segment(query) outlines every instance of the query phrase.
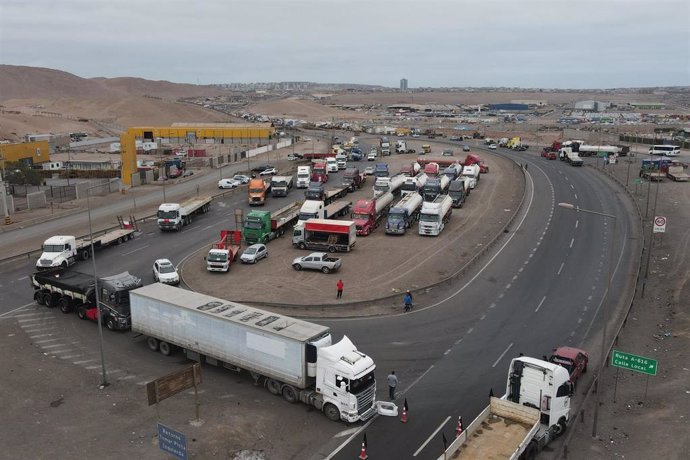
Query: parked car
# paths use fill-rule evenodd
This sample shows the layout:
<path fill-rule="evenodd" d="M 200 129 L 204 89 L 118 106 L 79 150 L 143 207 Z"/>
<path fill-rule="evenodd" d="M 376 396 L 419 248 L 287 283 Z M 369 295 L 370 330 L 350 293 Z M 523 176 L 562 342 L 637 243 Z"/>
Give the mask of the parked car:
<path fill-rule="evenodd" d="M 287 155 L 287 160 L 292 161 L 300 160 L 303 159 L 303 155 L 296 153 L 291 153 Z"/>
<path fill-rule="evenodd" d="M 376 161 L 377 159 L 377 152 L 373 151 L 372 151 L 368 154 L 367 159 L 367 161 Z"/>
<path fill-rule="evenodd" d="M 442 156 L 453 156 L 454 154 L 452 150 L 447 149 L 442 151 Z"/>
<path fill-rule="evenodd" d="M 166 259 L 158 259 L 154 261 L 153 267 L 153 271 L 154 279 L 159 282 L 166 284 L 177 285 L 181 282 L 177 270 L 170 260 Z"/>
<path fill-rule="evenodd" d="M 259 175 L 260 176 L 274 175 L 277 174 L 277 171 L 275 167 L 271 167 L 260 172 Z"/>
<path fill-rule="evenodd" d="M 221 189 L 232 189 L 237 187 L 241 185 L 242 184 L 238 181 L 234 179 L 222 179 L 218 181 L 218 188 Z"/>
<path fill-rule="evenodd" d="M 315 252 L 305 256 L 295 258 L 292 263 L 293 268 L 298 271 L 305 269 L 319 270 L 325 273 L 329 273 L 333 271 L 337 271 L 341 266 L 342 263 L 340 258 L 331 257 L 328 253 L 322 252 Z"/>
<path fill-rule="evenodd" d="M 448 140 L 453 141 L 459 141 L 463 140 L 461 136 L 452 136 L 448 138 L 450 139 Z"/>
<path fill-rule="evenodd" d="M 245 175 L 236 175 L 231 178 L 239 182 L 243 185 L 248 184 L 251 178 Z"/>
<path fill-rule="evenodd" d="M 463 145 L 462 149 L 464 153 L 465 152 L 469 152 L 470 151 L 470 147 L 467 145 Z"/>
<path fill-rule="evenodd" d="M 495 144 L 491 144 L 487 147 L 492 150 L 496 150 L 497 149 L 497 145 Z"/>
<path fill-rule="evenodd" d="M 260 165 L 255 167 L 251 169 L 251 172 L 256 173 L 260 173 L 266 170 L 271 169 L 275 169 L 274 165 L 266 164 L 264 165 Z"/>
<path fill-rule="evenodd" d="M 253 244 L 245 249 L 240 258 L 242 263 L 249 263 L 253 264 L 264 258 L 268 257 L 268 251 L 265 245 L 261 244 Z"/>
<path fill-rule="evenodd" d="M 373 175 L 374 173 L 375 168 L 373 166 L 369 166 L 364 169 L 364 174 L 367 175 Z"/>
<path fill-rule="evenodd" d="M 195 173 L 191 170 L 185 170 L 183 174 L 182 173 L 182 177 L 188 177 L 193 175 Z"/>
<path fill-rule="evenodd" d="M 549 361 L 559 365 L 567 369 L 570 375 L 570 381 L 574 384 L 582 374 L 586 372 L 589 358 L 586 351 L 576 348 L 564 346 L 554 349 Z"/>

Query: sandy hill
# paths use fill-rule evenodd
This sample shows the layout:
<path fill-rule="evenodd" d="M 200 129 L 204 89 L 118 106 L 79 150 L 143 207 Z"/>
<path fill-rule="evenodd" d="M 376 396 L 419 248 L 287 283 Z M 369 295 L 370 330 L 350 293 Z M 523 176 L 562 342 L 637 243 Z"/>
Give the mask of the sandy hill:
<path fill-rule="evenodd" d="M 236 120 L 226 115 L 191 104 L 176 102 L 180 97 L 209 96 L 222 93 L 222 91 L 211 87 L 172 83 L 167 81 L 153 81 L 136 78 L 101 78 L 85 79 L 66 72 L 50 69 L 20 66 L 0 65 L 0 138 L 18 142 L 27 133 L 53 133 L 86 132 L 91 135 L 102 136 L 117 134 L 121 128 L 139 125 L 168 125 L 175 122 L 231 122 Z"/>

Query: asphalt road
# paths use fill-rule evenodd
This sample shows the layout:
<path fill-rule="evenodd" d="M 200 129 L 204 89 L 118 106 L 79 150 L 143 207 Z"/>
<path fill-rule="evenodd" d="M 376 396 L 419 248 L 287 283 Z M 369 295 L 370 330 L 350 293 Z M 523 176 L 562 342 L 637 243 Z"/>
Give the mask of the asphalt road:
<path fill-rule="evenodd" d="M 498 396 L 504 392 L 508 361 L 519 353 L 541 357 L 554 346 L 590 344 L 601 325 L 601 305 L 606 288 L 611 240 L 615 240 L 613 297 L 617 297 L 632 264 L 632 251 L 626 251 L 631 223 L 627 217 L 618 223 L 615 239 L 610 222 L 600 217 L 557 208 L 557 202 L 569 202 L 585 208 L 623 216 L 631 215 L 625 204 L 595 172 L 522 153 L 516 157 L 529 164 L 526 203 L 509 234 L 461 283 L 437 294 L 438 304 L 423 307 L 408 315 L 383 318 L 318 321 L 332 327 L 336 339 L 346 333 L 362 350 L 373 357 L 378 367 L 379 397 L 386 395 L 385 376 L 394 368 L 400 379 L 398 404 L 407 398 L 410 409 L 408 424 L 402 424 L 396 419 L 378 417 L 344 437 L 334 437 L 318 446 L 312 444 L 314 458 L 355 458 L 359 453 L 362 432 L 366 430 L 371 458 L 435 458 L 442 452 L 441 433 L 452 440 L 457 416 L 461 415 L 466 426 L 486 404 L 490 387 Z M 233 225 L 233 209 L 245 203 L 243 192 L 223 200 L 182 232 L 160 235 L 153 223 L 143 225 L 141 235 L 124 245 L 97 252 L 98 272 L 105 275 L 127 270 L 152 282 L 151 263 L 157 257 L 167 257 L 177 264 L 197 248 L 215 239 L 222 228 Z M 104 331 L 105 348 L 114 367 L 109 369 L 113 378 L 142 383 L 168 372 L 178 363 L 146 351 L 143 340 Z M 31 314 L 18 318 L 24 329 L 38 335 L 54 330 L 67 330 L 74 343 L 63 354 L 89 368 L 98 365 L 95 328 L 84 327 L 73 315 L 63 316 L 42 307 L 30 309 Z M 35 259 L 0 266 L 0 317 L 33 303 L 26 275 L 32 271 Z M 337 434 L 343 427 L 323 420 L 319 427 L 328 437 Z M 133 352 L 142 359 L 131 360 Z M 88 273 L 90 268 L 76 266 Z M 206 180 L 218 180 L 213 174 Z"/>

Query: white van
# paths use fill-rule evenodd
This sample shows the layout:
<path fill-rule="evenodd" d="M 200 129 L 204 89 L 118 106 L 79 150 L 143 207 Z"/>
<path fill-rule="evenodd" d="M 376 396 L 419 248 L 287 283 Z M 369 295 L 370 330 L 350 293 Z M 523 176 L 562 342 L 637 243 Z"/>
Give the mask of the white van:
<path fill-rule="evenodd" d="M 310 180 L 311 174 L 311 170 L 310 166 L 298 166 L 297 173 L 297 177 L 296 188 L 308 188 Z"/>
<path fill-rule="evenodd" d="M 649 148 L 649 155 L 662 155 L 670 157 L 674 156 L 678 156 L 680 153 L 680 147 L 672 145 L 654 145 Z"/>

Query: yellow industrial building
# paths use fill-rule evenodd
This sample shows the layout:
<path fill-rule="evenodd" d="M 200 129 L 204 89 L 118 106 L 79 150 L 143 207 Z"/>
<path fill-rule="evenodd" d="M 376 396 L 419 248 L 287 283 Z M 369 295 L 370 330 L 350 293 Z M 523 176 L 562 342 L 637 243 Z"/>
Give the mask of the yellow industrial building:
<path fill-rule="evenodd" d="M 4 168 L 6 162 L 21 162 L 30 165 L 38 164 L 50 161 L 49 142 L 47 141 L 41 141 L 10 144 L 0 144 L 0 168 Z"/>

